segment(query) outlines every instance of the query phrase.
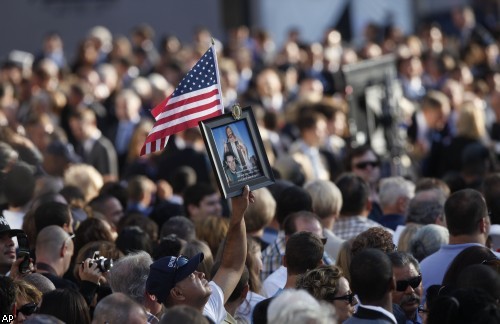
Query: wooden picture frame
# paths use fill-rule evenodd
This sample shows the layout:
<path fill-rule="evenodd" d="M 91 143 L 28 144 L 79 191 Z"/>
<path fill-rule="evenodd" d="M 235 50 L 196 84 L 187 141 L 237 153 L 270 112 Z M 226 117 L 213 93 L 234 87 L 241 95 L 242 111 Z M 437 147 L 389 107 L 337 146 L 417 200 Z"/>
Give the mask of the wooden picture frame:
<path fill-rule="evenodd" d="M 252 109 L 248 106 L 242 109 L 238 106 L 234 106 L 233 112 L 198 122 L 221 193 L 224 198 L 229 198 L 241 195 L 244 186 L 249 185 L 251 191 L 270 185 L 274 183 L 274 176 L 268 160 Z"/>

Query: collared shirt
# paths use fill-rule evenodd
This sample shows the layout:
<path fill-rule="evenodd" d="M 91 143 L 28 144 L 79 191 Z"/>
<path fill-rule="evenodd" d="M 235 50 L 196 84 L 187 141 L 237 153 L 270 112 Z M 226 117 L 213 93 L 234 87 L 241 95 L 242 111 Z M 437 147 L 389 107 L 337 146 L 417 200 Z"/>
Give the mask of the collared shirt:
<path fill-rule="evenodd" d="M 282 257 L 284 256 L 286 247 L 284 231 L 279 231 L 278 236 L 275 241 L 271 244 L 262 252 L 262 256 L 263 268 L 261 272 L 261 280 L 264 281 L 269 275 L 275 271 L 281 266 L 282 262 Z"/>
<path fill-rule="evenodd" d="M 362 216 L 343 216 L 336 221 L 334 226 L 333 233 L 342 239 L 347 240 L 354 237 L 368 229 L 374 227 L 383 227 L 382 225 L 367 218 Z M 384 229 L 393 234 L 394 232 L 390 229 L 384 227 Z"/>
<path fill-rule="evenodd" d="M 282 259 L 285 254 L 286 247 L 286 243 L 284 231 L 279 231 L 278 237 L 274 243 L 269 245 L 262 253 L 263 268 L 261 272 L 261 280 L 264 281 L 268 276 L 279 268 L 282 264 Z M 334 263 L 332 259 L 328 255 L 325 251 L 323 257 L 323 264 L 329 265 Z"/>
<path fill-rule="evenodd" d="M 147 323 L 150 324 L 157 324 L 159 323 L 159 319 L 154 315 L 149 312 L 146 311 L 147 319 Z"/>
<path fill-rule="evenodd" d="M 393 322 L 395 324 L 397 324 L 397 320 L 396 319 L 392 313 L 383 308 L 378 306 L 366 305 L 359 305 L 359 307 L 364 307 L 362 308 L 368 309 L 379 312 L 390 318 Z"/>

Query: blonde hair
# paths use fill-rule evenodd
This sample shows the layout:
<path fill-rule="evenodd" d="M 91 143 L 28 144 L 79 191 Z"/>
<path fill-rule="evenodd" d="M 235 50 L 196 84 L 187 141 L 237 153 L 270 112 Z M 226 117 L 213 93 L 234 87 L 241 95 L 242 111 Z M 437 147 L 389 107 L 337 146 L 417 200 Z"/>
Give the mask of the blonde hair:
<path fill-rule="evenodd" d="M 462 106 L 460 110 L 456 126 L 457 128 L 457 134 L 468 138 L 475 139 L 480 139 L 484 137 L 486 133 L 485 124 L 485 118 L 483 110 L 479 107 L 475 105 L 472 101 L 466 101 Z"/>
<path fill-rule="evenodd" d="M 41 292 L 34 286 L 27 282 L 23 280 L 14 280 L 14 284 L 16 292 L 16 300 L 21 299 L 38 304 L 41 302 L 42 296 L 42 292 Z M 22 305 L 18 305 L 19 307 Z"/>
<path fill-rule="evenodd" d="M 316 180 L 305 185 L 305 190 L 311 195 L 312 199 L 313 206 L 312 206 L 314 213 L 318 215 L 320 219 L 326 218 L 332 215 L 338 215 L 342 206 L 343 201 L 342 199 L 342 195 L 339 189 L 333 182 L 326 180 Z"/>
<path fill-rule="evenodd" d="M 410 242 L 412 238 L 420 227 L 424 226 L 420 224 L 407 224 L 405 228 L 402 232 L 399 238 L 398 243 L 398 251 L 403 252 L 410 252 Z"/>
<path fill-rule="evenodd" d="M 340 248 L 339 252 L 337 256 L 336 265 L 342 270 L 343 274 L 343 275 L 350 283 L 350 275 L 349 268 L 351 260 L 351 250 L 352 244 L 355 238 L 355 237 L 352 238 L 343 242 Z"/>
<path fill-rule="evenodd" d="M 219 246 L 226 236 L 229 228 L 229 224 L 228 219 L 216 216 L 208 216 L 195 222 L 196 235 L 198 239 L 206 242 L 210 248 L 212 255 L 216 255 L 218 250 Z"/>
<path fill-rule="evenodd" d="M 253 191 L 255 198 L 255 203 L 250 204 L 244 216 L 246 227 L 247 232 L 250 233 L 258 231 L 262 229 L 269 224 L 272 220 L 275 214 L 276 208 L 276 202 L 274 198 L 270 192 L 267 188 L 262 188 L 257 190 Z"/>
<path fill-rule="evenodd" d="M 198 240 L 192 240 L 187 243 L 181 250 L 180 254 L 184 255 L 189 258 L 192 258 L 200 252 L 204 254 L 204 258 L 202 262 L 198 265 L 197 270 L 204 273 L 207 280 L 211 280 L 212 276 L 211 275 L 211 271 L 214 264 L 214 258 L 209 246 L 205 242 Z"/>
<path fill-rule="evenodd" d="M 100 190 L 103 185 L 103 178 L 101 174 L 93 166 L 85 164 L 75 164 L 68 167 L 68 168 L 64 173 L 64 182 L 65 186 L 71 185 L 80 188 L 85 197 L 85 201 L 88 202 L 97 196 L 98 196 Z"/>

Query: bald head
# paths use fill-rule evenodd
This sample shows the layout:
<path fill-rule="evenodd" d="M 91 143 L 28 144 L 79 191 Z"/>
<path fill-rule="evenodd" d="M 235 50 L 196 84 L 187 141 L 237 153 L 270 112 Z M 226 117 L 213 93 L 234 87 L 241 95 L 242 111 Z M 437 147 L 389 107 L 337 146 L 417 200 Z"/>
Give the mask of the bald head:
<path fill-rule="evenodd" d="M 56 225 L 52 225 L 42 229 L 37 237 L 36 244 L 36 249 L 37 263 L 45 263 L 50 265 L 56 272 L 58 276 L 62 276 L 68 270 L 74 250 L 74 246 L 70 235 L 63 230 L 62 227 Z"/>
<path fill-rule="evenodd" d="M 127 323 L 138 324 L 147 322 L 147 317 L 144 308 L 122 293 L 114 293 L 107 296 L 98 303 L 94 311 L 94 317 L 92 322 L 93 324 L 108 323 Z"/>

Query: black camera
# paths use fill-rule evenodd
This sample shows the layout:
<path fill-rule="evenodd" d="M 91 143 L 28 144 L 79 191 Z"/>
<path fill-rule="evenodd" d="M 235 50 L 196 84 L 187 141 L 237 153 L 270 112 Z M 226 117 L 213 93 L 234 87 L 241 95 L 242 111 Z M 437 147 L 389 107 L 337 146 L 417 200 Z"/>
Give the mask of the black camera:
<path fill-rule="evenodd" d="M 97 263 L 97 266 L 101 273 L 102 272 L 108 272 L 113 266 L 113 260 L 100 256 L 100 252 L 99 251 L 95 251 L 92 258 L 94 260 L 88 264 L 90 265 L 88 266 L 92 266 L 94 262 Z"/>
<path fill-rule="evenodd" d="M 29 272 L 30 270 L 30 255 L 29 242 L 26 234 L 22 233 L 21 233 L 17 235 L 18 246 L 19 246 L 17 254 L 17 258 L 20 259 L 22 258 L 23 260 L 19 265 L 19 271 L 21 274 L 25 274 Z"/>

